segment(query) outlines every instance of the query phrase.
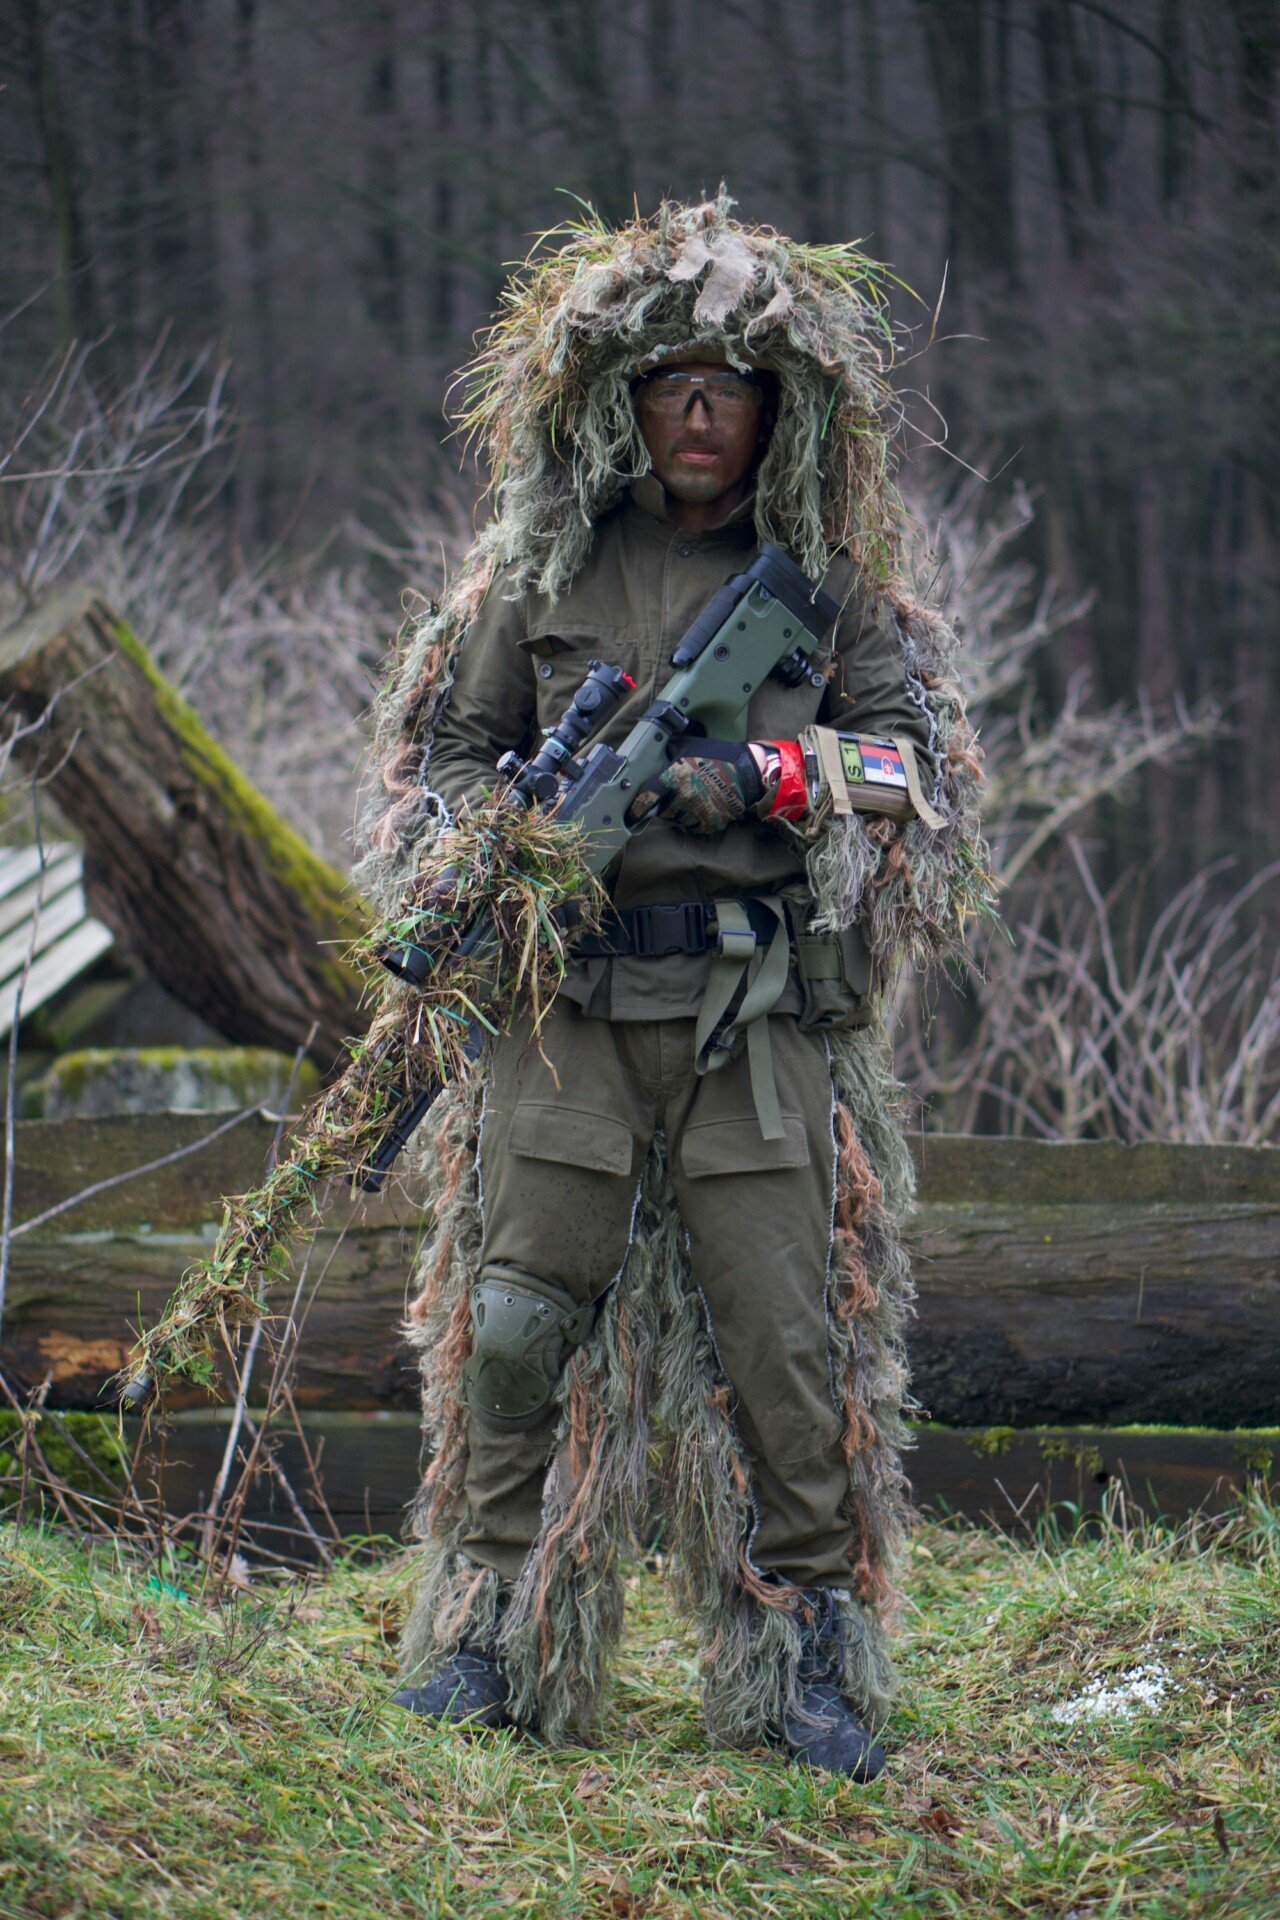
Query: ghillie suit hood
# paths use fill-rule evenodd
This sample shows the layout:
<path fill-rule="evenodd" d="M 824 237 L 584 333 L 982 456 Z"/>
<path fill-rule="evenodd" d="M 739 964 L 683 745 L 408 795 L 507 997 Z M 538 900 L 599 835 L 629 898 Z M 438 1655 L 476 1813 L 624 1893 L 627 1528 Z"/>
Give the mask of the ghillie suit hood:
<path fill-rule="evenodd" d="M 725 194 L 699 207 L 668 205 L 615 231 L 589 217 L 560 232 L 516 276 L 465 380 L 462 420 L 491 462 L 494 513 L 435 608 L 410 629 L 376 713 L 377 790 L 366 816 L 360 881 L 389 913 L 429 856 L 441 813 L 429 783 L 432 730 L 471 621 L 501 568 L 504 592 L 563 596 L 590 550 L 595 524 L 649 467 L 630 400 L 630 381 L 663 358 L 713 358 L 770 371 L 778 384 L 777 418 L 755 482 L 755 528 L 820 579 L 837 556 L 853 563 L 858 586 L 889 613 L 901 637 L 910 689 L 929 718 L 938 827 L 866 816 L 818 820 L 804 834 L 816 926 L 835 931 L 860 918 L 874 957 L 881 1002 L 904 961 L 934 962 L 961 944 L 964 914 L 981 905 L 986 882 L 975 808 L 978 762 L 950 665 L 953 632 L 911 589 L 905 519 L 893 487 L 891 450 L 899 412 L 888 382 L 894 348 L 883 271 L 852 247 L 809 248 L 734 220 Z M 667 1529 L 677 1584 L 703 1640 L 709 1722 L 720 1736 L 749 1743 L 776 1736 L 794 1688 L 801 1641 L 793 1596 L 764 1581 L 750 1564 L 750 1468 L 698 1306 L 659 1142 L 654 1144 L 628 1261 L 601 1312 L 596 1335 L 565 1370 L 559 1444 L 547 1485 L 543 1532 L 504 1618 L 502 1644 L 519 1711 L 553 1739 L 590 1724 L 621 1615 L 620 1562 L 645 1513 L 649 1422 L 666 1434 Z M 902 1329 L 912 1292 L 898 1227 L 911 1201 L 911 1164 L 898 1127 L 882 1028 L 832 1037 L 833 1143 L 839 1172 L 828 1291 L 831 1372 L 843 1403 L 854 1537 L 846 1627 L 846 1690 L 877 1717 L 886 1707 L 894 1681 L 885 1648 L 908 1491 L 899 1464 L 906 1379 Z M 404 1643 L 408 1672 L 421 1671 L 491 1618 L 497 1579 L 460 1557 L 467 1421 L 461 1371 L 469 1346 L 468 1288 L 478 1262 L 477 1088 L 463 1084 L 436 1103 L 426 1151 L 436 1228 L 419 1266 L 410 1330 L 422 1358 L 430 1464 L 416 1516 L 426 1575 Z"/>

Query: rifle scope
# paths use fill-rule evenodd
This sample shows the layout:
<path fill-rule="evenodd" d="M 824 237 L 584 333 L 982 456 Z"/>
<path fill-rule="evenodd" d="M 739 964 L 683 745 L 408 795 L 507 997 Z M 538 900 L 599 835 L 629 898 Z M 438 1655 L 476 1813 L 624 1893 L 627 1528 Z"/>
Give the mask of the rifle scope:
<path fill-rule="evenodd" d="M 558 794 L 560 776 L 575 773 L 573 758 L 585 742 L 599 728 L 627 692 L 635 689 L 635 681 L 619 668 L 593 660 L 588 663 L 588 673 L 572 697 L 571 704 L 555 727 L 545 730 L 543 742 L 536 754 L 524 763 L 514 751 L 501 756 L 497 770 L 512 780 L 507 799 L 525 805 L 552 802 Z"/>

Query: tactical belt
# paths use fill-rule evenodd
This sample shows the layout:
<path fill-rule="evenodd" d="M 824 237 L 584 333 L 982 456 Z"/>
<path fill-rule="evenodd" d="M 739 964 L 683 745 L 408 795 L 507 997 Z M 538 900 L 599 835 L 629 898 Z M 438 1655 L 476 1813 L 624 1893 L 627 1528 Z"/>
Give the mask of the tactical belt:
<path fill-rule="evenodd" d="M 622 957 L 659 958 L 712 951 L 716 954 L 694 1030 L 697 1072 L 713 1071 L 727 1064 L 740 1037 L 745 1033 L 753 1099 L 764 1139 L 777 1140 L 785 1136 L 773 1071 L 767 1017 L 785 990 L 792 952 L 802 975 L 811 980 L 838 978 L 841 952 L 834 936 L 794 934 L 785 902 L 772 894 L 705 903 L 694 901 L 650 904 L 624 910 L 610 909 L 599 928 L 579 934 L 572 945 L 579 958 Z M 576 908 L 556 914 L 566 931 L 573 930 Z"/>
<path fill-rule="evenodd" d="M 598 931 L 586 932 L 574 939 L 574 953 L 579 957 L 628 957 L 661 958 L 681 954 L 700 954 L 717 945 L 715 910 L 698 901 L 643 906 L 621 911 L 610 908 Z"/>
<path fill-rule="evenodd" d="M 614 957 L 662 958 L 680 954 L 697 954 L 720 948 L 720 932 L 715 903 L 687 901 L 646 905 L 626 910 L 609 909 L 598 931 L 578 933 L 573 942 L 574 955 L 581 958 Z M 791 945 L 801 974 L 809 980 L 838 979 L 841 970 L 839 944 L 833 935 L 796 933 L 792 924 Z M 759 899 L 748 897 L 740 902 L 761 938 L 771 934 L 773 923 Z M 572 931 L 581 919 L 575 906 L 557 909 L 553 916 L 565 932 Z"/>

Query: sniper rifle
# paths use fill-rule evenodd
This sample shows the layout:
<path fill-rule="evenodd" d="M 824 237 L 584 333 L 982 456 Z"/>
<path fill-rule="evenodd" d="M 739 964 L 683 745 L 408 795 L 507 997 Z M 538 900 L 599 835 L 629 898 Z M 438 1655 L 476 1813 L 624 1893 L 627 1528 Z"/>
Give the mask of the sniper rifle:
<path fill-rule="evenodd" d="M 540 747 L 527 762 L 510 752 L 497 765 L 508 781 L 505 805 L 554 809 L 557 821 L 575 823 L 585 836 L 585 866 L 602 879 L 652 814 L 635 810 L 634 802 L 678 754 L 702 737 L 709 743 L 744 739 L 746 705 L 769 676 L 796 687 L 811 673 L 811 655 L 833 626 L 840 609 L 780 548 L 766 543 L 747 567 L 719 588 L 671 654 L 674 673 L 616 750 L 602 741 L 581 753 L 635 683 L 617 668 L 593 661 L 559 724 L 545 731 Z M 379 958 L 390 972 L 413 985 L 424 986 L 442 962 L 481 954 L 496 939 L 490 919 L 482 914 L 439 954 L 408 941 L 384 949 Z M 362 1190 L 374 1193 L 443 1087 L 435 1082 L 404 1101 L 385 1140 L 357 1178 Z M 470 1052 L 477 1053 L 484 1035 L 473 1025 Z"/>

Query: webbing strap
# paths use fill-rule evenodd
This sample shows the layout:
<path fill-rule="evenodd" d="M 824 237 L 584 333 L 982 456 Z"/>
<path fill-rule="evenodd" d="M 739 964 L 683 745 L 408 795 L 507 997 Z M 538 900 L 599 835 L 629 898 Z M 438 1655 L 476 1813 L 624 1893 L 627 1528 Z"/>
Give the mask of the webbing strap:
<path fill-rule="evenodd" d="M 763 895 L 753 902 L 772 916 L 775 926 L 764 951 L 742 902 L 718 900 L 715 905 L 720 933 L 718 958 L 713 962 L 695 1031 L 696 1070 L 702 1074 L 725 1066 L 740 1033 L 745 1029 L 752 1094 L 762 1135 L 767 1141 L 785 1138 L 772 1061 L 768 1017 L 786 987 L 790 950 L 785 909 L 780 897 Z"/>
<path fill-rule="evenodd" d="M 946 821 L 932 806 L 924 796 L 913 744 L 910 739 L 902 735 L 890 735 L 891 739 L 898 750 L 902 761 L 909 794 L 917 815 L 933 830 L 938 831 L 945 827 Z"/>

